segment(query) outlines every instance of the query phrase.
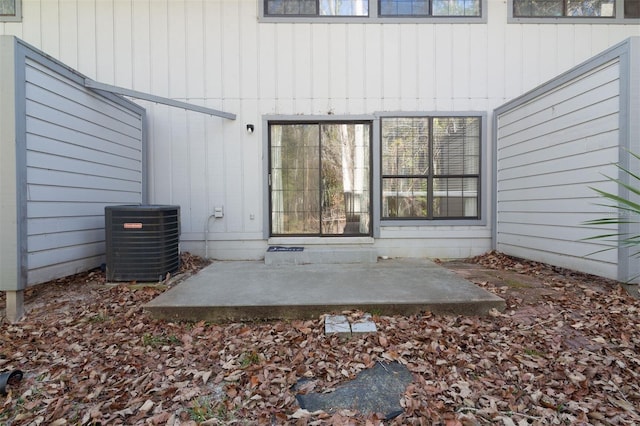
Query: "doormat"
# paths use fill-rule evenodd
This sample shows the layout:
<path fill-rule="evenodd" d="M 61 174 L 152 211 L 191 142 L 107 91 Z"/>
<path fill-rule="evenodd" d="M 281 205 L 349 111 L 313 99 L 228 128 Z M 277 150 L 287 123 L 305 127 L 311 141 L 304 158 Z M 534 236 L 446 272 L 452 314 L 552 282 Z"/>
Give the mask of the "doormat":
<path fill-rule="evenodd" d="M 302 252 L 304 249 L 304 247 L 293 247 L 275 246 L 271 246 L 266 250 L 269 252 Z"/>

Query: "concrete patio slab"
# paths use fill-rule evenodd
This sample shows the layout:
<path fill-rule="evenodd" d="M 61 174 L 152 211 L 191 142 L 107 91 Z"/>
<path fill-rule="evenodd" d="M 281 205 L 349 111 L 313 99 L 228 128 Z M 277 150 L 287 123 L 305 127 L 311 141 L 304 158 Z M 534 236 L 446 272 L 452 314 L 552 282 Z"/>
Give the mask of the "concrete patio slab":
<path fill-rule="evenodd" d="M 382 315 L 409 315 L 427 311 L 446 314 L 485 315 L 493 308 L 500 310 L 505 308 L 505 301 L 431 261 L 424 259 L 390 259 L 367 264 L 328 264 L 268 265 L 260 261 L 232 261 L 216 262 L 157 297 L 144 307 L 153 316 L 160 319 L 197 321 L 202 320 L 217 322 L 283 319 L 313 319 L 321 315 L 355 309 Z"/>

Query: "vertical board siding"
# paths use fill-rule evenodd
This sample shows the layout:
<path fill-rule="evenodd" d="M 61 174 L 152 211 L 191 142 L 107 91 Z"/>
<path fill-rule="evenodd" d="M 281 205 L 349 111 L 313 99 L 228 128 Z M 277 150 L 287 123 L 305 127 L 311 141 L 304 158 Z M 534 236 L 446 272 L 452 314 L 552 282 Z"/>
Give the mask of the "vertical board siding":
<path fill-rule="evenodd" d="M 79 29 L 77 20 L 78 12 L 77 13 L 78 4 L 74 2 L 61 2 L 59 6 L 60 8 L 60 21 L 59 25 L 61 30 L 60 33 L 60 59 L 67 65 L 76 69 L 78 68 L 78 45 Z"/>
<path fill-rule="evenodd" d="M 160 96 L 169 96 L 169 70 L 170 52 L 168 44 L 170 36 L 168 23 L 169 19 L 167 1 L 152 1 L 148 4 L 149 22 L 149 39 L 148 52 L 136 51 L 136 57 L 140 58 L 148 54 L 149 68 L 149 73 L 141 76 L 148 79 L 151 93 Z M 136 73 L 142 73 L 146 70 L 141 67 L 136 69 Z M 210 72 L 213 72 L 211 68 L 207 67 Z M 134 33 L 138 31 L 136 26 Z M 141 38 L 146 35 L 140 34 Z"/>
<path fill-rule="evenodd" d="M 57 73 L 43 64 L 28 57 L 25 66 L 26 154 L 27 250 L 28 284 L 35 284 L 97 266 L 104 260 L 104 206 L 111 204 L 138 204 L 142 202 L 142 115 L 86 89 L 68 77 Z"/>
<path fill-rule="evenodd" d="M 127 2 L 113 2 L 114 12 L 114 17 L 118 17 L 113 22 L 113 30 L 114 36 L 113 40 L 114 72 L 114 84 L 123 87 L 132 87 L 133 81 L 133 46 L 134 40 L 132 32 L 132 4 Z M 96 52 L 99 56 L 101 52 Z"/>
<path fill-rule="evenodd" d="M 139 0 L 132 3 L 132 20 L 131 25 L 132 47 L 132 89 L 144 92 L 149 92 L 151 86 L 149 77 L 151 73 L 149 57 L 151 37 L 149 6 L 149 0 Z M 128 59 L 123 58 L 124 62 Z"/>
<path fill-rule="evenodd" d="M 185 49 L 187 57 L 186 62 L 190 65 L 185 69 L 186 77 L 186 98 L 192 100 L 196 103 L 201 104 L 203 98 L 204 88 L 204 83 L 206 71 L 204 64 L 204 38 L 203 5 L 199 7 L 187 8 L 185 12 L 186 30 L 186 47 Z"/>
<path fill-rule="evenodd" d="M 115 36 L 114 22 L 120 17 L 115 15 L 115 11 L 113 6 L 113 2 L 95 1 L 95 20 L 96 24 L 94 30 L 96 41 L 94 50 L 82 53 L 86 55 L 91 55 L 96 60 L 96 74 L 89 76 L 98 81 L 109 84 L 115 84 Z"/>
<path fill-rule="evenodd" d="M 55 57 L 60 59 L 60 43 L 61 35 L 65 30 L 62 26 L 64 20 L 61 21 L 61 14 L 69 10 L 63 9 L 61 11 L 59 2 L 55 1 L 41 1 L 39 12 L 41 21 L 40 22 L 41 29 L 39 46 L 42 50 Z"/>
<path fill-rule="evenodd" d="M 310 109 L 310 103 L 313 98 L 312 83 L 314 77 L 313 58 L 313 52 L 309 48 L 312 38 L 311 25 L 304 25 L 291 28 L 294 31 L 292 39 L 293 44 L 291 48 L 299 53 L 294 64 L 296 68 L 294 73 L 293 88 L 297 103 L 296 109 L 303 108 L 306 110 Z M 254 79 L 249 79 L 250 82 Z"/>
<path fill-rule="evenodd" d="M 72 46 L 77 49 L 78 55 L 77 59 L 78 63 L 78 70 L 86 75 L 92 76 L 96 76 L 97 70 L 96 53 L 96 41 L 97 35 L 95 30 L 96 26 L 96 6 L 94 2 L 88 2 L 82 1 L 77 3 L 77 14 L 75 23 L 77 31 L 77 46 Z"/>
<path fill-rule="evenodd" d="M 233 255 L 253 258 L 264 246 L 262 229 L 268 226 L 268 215 L 253 200 L 262 200 L 262 184 L 267 175 L 262 165 L 263 136 L 262 117 L 268 115 L 371 115 L 377 112 L 438 112 L 475 111 L 489 114 L 496 107 L 637 32 L 634 25 L 507 24 L 507 2 L 488 0 L 487 23 L 420 23 L 298 22 L 267 23 L 259 21 L 258 0 L 66 0 L 62 2 L 43 0 L 23 0 L 23 22 L 0 25 L 0 33 L 19 33 L 27 42 L 64 61 L 95 80 L 236 113 L 239 119 L 231 121 L 209 116 L 202 117 L 147 102 L 138 102 L 148 110 L 149 160 L 148 177 L 149 201 L 156 204 L 181 204 L 182 240 L 198 251 L 204 248 L 205 231 L 209 226 L 209 238 L 234 247 Z M 491 247 L 486 226 L 482 226 L 484 238 L 466 239 L 472 230 L 461 225 L 442 235 L 440 226 L 420 226 L 415 231 L 428 247 L 434 234 L 472 248 L 476 254 Z M 215 206 L 224 206 L 225 218 L 207 221 Z M 381 237 L 392 239 L 402 231 L 390 226 Z M 491 179 L 491 163 L 482 164 L 485 182 Z M 483 148 L 491 159 L 491 128 Z M 248 136 L 244 127 L 249 123 L 256 125 L 256 133 Z M 242 241 L 251 241 L 250 251 L 242 252 Z M 490 194 L 484 194 L 483 203 L 490 203 Z"/>
<path fill-rule="evenodd" d="M 164 66 L 168 67 L 168 83 L 169 91 L 168 96 L 171 98 L 186 99 L 187 95 L 187 86 L 186 69 L 192 65 L 187 62 L 187 50 L 190 48 L 187 43 L 187 26 L 185 14 L 185 5 L 181 2 L 167 1 L 167 10 L 168 18 L 166 31 L 168 35 L 168 45 L 166 47 L 169 54 L 169 62 Z"/>
<path fill-rule="evenodd" d="M 498 250 L 509 254 L 559 265 L 617 279 L 617 249 L 592 254 L 612 246 L 609 244 L 584 240 L 605 230 L 583 226 L 582 222 L 611 214 L 607 209 L 596 205 L 600 201 L 591 186 L 615 193 L 618 187 L 605 179 L 603 173 L 616 176 L 615 164 L 618 160 L 618 142 L 620 103 L 620 62 L 615 59 L 573 78 L 555 89 L 545 91 L 523 104 L 500 113 L 497 118 L 497 213 L 496 246 Z"/>

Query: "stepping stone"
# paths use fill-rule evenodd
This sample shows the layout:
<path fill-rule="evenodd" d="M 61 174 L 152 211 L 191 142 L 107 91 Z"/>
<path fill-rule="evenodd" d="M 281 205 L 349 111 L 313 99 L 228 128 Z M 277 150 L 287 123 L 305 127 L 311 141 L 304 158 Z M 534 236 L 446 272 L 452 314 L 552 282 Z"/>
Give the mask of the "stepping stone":
<path fill-rule="evenodd" d="M 342 315 L 330 315 L 325 318 L 325 334 L 336 334 L 342 337 L 351 337 L 351 326 L 346 316 Z"/>
<path fill-rule="evenodd" d="M 372 318 L 371 314 L 363 314 L 363 317 L 350 323 L 349 319 L 344 315 L 330 315 L 325 317 L 325 334 L 336 334 L 342 337 L 350 337 L 355 334 L 358 335 L 370 333 L 374 333 L 378 330 Z"/>
<path fill-rule="evenodd" d="M 377 331 L 377 327 L 370 314 L 365 314 L 362 318 L 355 321 L 351 325 L 351 330 L 352 334 L 361 334 L 374 333 Z"/>
<path fill-rule="evenodd" d="M 383 413 L 387 421 L 403 413 L 400 401 L 407 387 L 413 381 L 412 374 L 405 366 L 397 362 L 386 364 L 378 362 L 374 367 L 360 372 L 354 379 L 337 386 L 334 391 L 326 393 L 300 393 L 295 396 L 301 408 L 313 412 L 321 410 L 330 414 L 343 409 L 356 410 L 363 414 L 368 415 L 375 413 Z M 294 390 L 303 389 L 310 379 L 303 378 L 294 386 Z"/>

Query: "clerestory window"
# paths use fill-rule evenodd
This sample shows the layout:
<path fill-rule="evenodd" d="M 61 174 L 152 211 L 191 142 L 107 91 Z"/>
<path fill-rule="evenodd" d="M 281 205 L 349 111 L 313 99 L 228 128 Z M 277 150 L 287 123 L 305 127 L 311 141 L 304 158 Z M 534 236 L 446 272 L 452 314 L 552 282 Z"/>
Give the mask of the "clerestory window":
<path fill-rule="evenodd" d="M 272 16 L 368 16 L 368 0 L 265 0 L 265 15 Z"/>
<path fill-rule="evenodd" d="M 407 18 L 416 17 L 420 18 L 437 17 L 482 17 L 482 0 L 263 0 L 264 17 L 296 17 L 301 18 L 346 17 L 375 19 L 382 18 Z"/>
<path fill-rule="evenodd" d="M 448 16 L 452 17 L 457 16 L 480 16 L 480 0 L 380 0 L 379 12 L 380 16 Z"/>
<path fill-rule="evenodd" d="M 3 22 L 16 21 L 20 21 L 22 17 L 21 14 L 21 0 L 0 0 L 0 22 L 5 21 Z"/>
<path fill-rule="evenodd" d="M 578 19 L 593 18 L 599 19 L 603 18 L 616 19 L 633 19 L 640 18 L 640 0 L 511 0 L 512 5 L 512 14 L 514 18 L 574 18 Z"/>

